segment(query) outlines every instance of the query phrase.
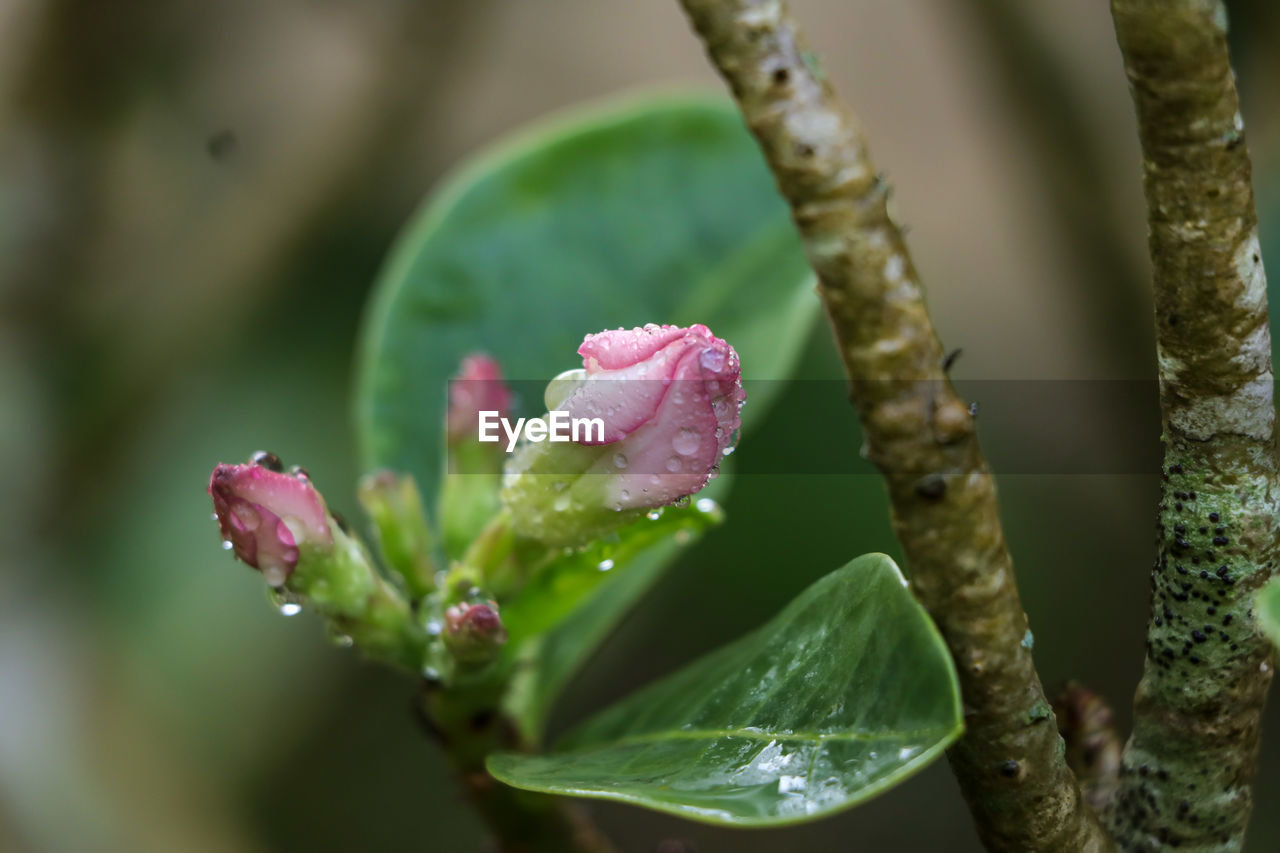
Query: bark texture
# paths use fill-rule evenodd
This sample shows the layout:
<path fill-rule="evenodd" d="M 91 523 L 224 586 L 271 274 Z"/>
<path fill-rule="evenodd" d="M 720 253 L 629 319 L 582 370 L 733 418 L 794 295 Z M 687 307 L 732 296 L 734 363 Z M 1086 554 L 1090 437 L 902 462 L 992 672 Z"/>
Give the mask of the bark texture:
<path fill-rule="evenodd" d="M 1027 620 L 1020 601 L 998 515 L 994 484 L 979 449 L 968 405 L 955 394 L 944 373 L 942 350 L 926 310 L 920 283 L 900 231 L 887 210 L 888 186 L 872 165 L 861 129 L 827 83 L 781 0 L 681 0 L 714 63 L 727 81 L 795 216 L 847 371 L 864 430 L 867 451 L 888 484 L 895 530 L 905 552 L 915 591 L 940 628 L 958 665 L 966 710 L 966 734 L 948 754 L 984 842 L 990 849 L 1014 851 L 1091 851 L 1112 849 L 1065 761 L 1063 743 L 1033 665 Z"/>
<path fill-rule="evenodd" d="M 1144 675 L 1135 698 L 1135 727 L 1124 754 L 1120 788 L 1108 820 L 1119 843 L 1128 850 L 1234 851 L 1241 848 L 1251 803 L 1250 785 L 1256 769 L 1262 709 L 1272 673 L 1270 644 L 1257 631 L 1252 610 L 1254 592 L 1272 575 L 1276 554 L 1277 492 L 1272 375 L 1265 278 L 1259 248 L 1248 157 L 1226 41 L 1226 15 L 1222 3 L 1199 0 L 1113 0 L 1112 11 L 1138 117 L 1149 217 L 1165 458 Z"/>

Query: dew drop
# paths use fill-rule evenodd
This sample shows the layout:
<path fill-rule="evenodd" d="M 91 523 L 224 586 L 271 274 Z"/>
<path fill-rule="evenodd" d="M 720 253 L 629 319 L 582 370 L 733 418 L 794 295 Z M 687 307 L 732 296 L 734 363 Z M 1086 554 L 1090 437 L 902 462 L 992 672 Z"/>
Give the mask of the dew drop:
<path fill-rule="evenodd" d="M 229 540 L 222 540 L 221 546 L 224 551 L 229 551 L 233 549 L 234 545 L 233 541 Z"/>
<path fill-rule="evenodd" d="M 725 353 L 718 349 L 706 349 L 700 354 L 699 359 L 701 366 L 705 369 L 714 373 L 718 373 L 724 369 L 726 360 Z"/>
<path fill-rule="evenodd" d="M 710 498 L 701 498 L 696 501 L 695 507 L 699 512 L 708 513 L 714 512 L 717 507 L 716 502 Z"/>
<path fill-rule="evenodd" d="M 598 571 L 607 572 L 613 568 L 615 564 L 613 560 L 606 558 L 597 565 Z"/>
<path fill-rule="evenodd" d="M 286 617 L 290 617 L 295 616 L 302 611 L 302 605 L 295 602 L 286 602 L 280 605 L 279 610 L 280 614 Z"/>
<path fill-rule="evenodd" d="M 696 452 L 700 443 L 698 431 L 688 427 L 680 429 L 672 441 L 672 446 L 676 453 L 686 456 L 691 455 Z"/>
<path fill-rule="evenodd" d="M 354 641 L 351 636 L 344 634 L 337 634 L 332 637 L 333 644 L 343 648 L 348 648 L 354 645 Z"/>
<path fill-rule="evenodd" d="M 264 578 L 268 584 L 273 587 L 279 587 L 283 586 L 287 578 L 286 568 L 281 565 L 262 564 L 260 568 Z"/>
<path fill-rule="evenodd" d="M 722 451 L 722 455 L 726 457 L 730 455 L 735 451 L 736 447 L 732 445 L 725 447 Z"/>
<path fill-rule="evenodd" d="M 620 469 L 624 469 L 627 467 L 628 461 L 625 455 L 621 453 L 616 453 L 613 457 L 613 462 L 616 468 Z"/>
<path fill-rule="evenodd" d="M 552 505 L 553 509 L 558 512 L 562 512 L 569 508 L 570 504 L 570 497 L 566 494 L 562 494 L 555 499 Z"/>
<path fill-rule="evenodd" d="M 622 501 L 626 501 L 630 499 L 631 494 L 628 489 L 622 489 L 619 494 L 619 496 Z"/>
<path fill-rule="evenodd" d="M 237 504 L 232 507 L 230 518 L 232 526 L 238 530 L 250 532 L 257 530 L 261 522 L 259 514 L 251 507 L 246 504 Z"/>
<path fill-rule="evenodd" d="M 690 495 L 682 495 L 673 500 L 673 505 L 677 507 L 682 508 L 689 506 L 690 502 Z"/>
<path fill-rule="evenodd" d="M 648 520 L 655 521 L 662 517 L 662 508 L 657 508 L 649 511 L 646 515 Z"/>
<path fill-rule="evenodd" d="M 667 471 L 673 473 L 679 472 L 681 470 L 682 464 L 681 460 L 677 457 L 672 457 L 667 460 L 665 466 Z"/>

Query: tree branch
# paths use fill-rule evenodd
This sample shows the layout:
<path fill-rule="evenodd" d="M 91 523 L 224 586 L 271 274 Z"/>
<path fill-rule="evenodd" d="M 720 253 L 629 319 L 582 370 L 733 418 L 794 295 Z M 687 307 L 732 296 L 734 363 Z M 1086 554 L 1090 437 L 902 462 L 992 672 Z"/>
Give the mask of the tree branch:
<path fill-rule="evenodd" d="M 852 386 L 869 453 L 888 483 L 895 531 L 904 548 L 915 591 L 940 628 L 958 665 L 965 703 L 967 733 L 948 754 L 985 844 L 993 850 L 1103 851 L 1111 847 L 1092 812 L 1084 805 L 1024 638 L 1028 630 L 999 521 L 993 480 L 980 453 L 968 407 L 953 391 L 942 368 L 942 350 L 927 313 L 917 275 L 899 229 L 887 213 L 888 188 L 871 164 L 861 129 L 818 72 L 785 5 L 779 0 L 681 0 L 717 68 L 727 81 L 793 211 Z"/>
<path fill-rule="evenodd" d="M 1274 453 L 1274 410 L 1265 277 L 1260 256 L 1248 158 L 1228 54 L 1225 8 L 1213 0 L 1112 0 L 1113 17 L 1138 116 L 1149 216 L 1165 458 L 1145 671 L 1135 699 L 1135 728 L 1124 754 L 1121 787 L 1109 822 L 1126 849 L 1239 850 L 1249 814 L 1264 700 L 1271 678 L 1270 644 L 1257 632 L 1251 610 L 1254 591 L 1272 574 L 1277 549 L 1276 528 L 1280 490 Z"/>

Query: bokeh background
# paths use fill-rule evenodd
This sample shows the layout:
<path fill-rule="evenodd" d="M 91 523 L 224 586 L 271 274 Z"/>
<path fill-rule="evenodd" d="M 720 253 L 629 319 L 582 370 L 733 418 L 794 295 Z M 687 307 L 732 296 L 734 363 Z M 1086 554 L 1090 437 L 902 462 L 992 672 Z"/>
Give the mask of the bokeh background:
<path fill-rule="evenodd" d="M 16 851 L 469 851 L 482 833 L 409 713 L 413 684 L 330 645 L 307 614 L 286 620 L 268 605 L 260 581 L 221 551 L 204 489 L 211 466 L 264 447 L 308 468 L 337 509 L 358 518 L 350 415 L 353 345 L 367 292 L 399 227 L 448 166 L 509 129 L 562 106 L 644 85 L 719 87 L 673 0 L 303 0 L 146 3 L 0 0 L 0 849 Z M 834 84 L 859 112 L 892 182 L 945 344 L 965 349 L 953 375 L 974 380 L 1139 379 L 1155 375 L 1139 160 L 1127 89 L 1105 2 L 1020 3 L 1013 0 L 793 0 Z M 763 620 L 810 581 L 866 550 L 895 551 L 878 482 L 870 475 L 797 473 L 738 476 L 725 524 L 686 556 L 583 674 L 558 710 L 556 729 Z M 1151 474 L 1016 471 L 1000 477 L 1003 511 L 1046 683 L 1077 677 L 1112 698 L 1123 727 L 1141 662 L 1156 483 Z M 976 850 L 966 812 L 944 762 L 887 795 L 837 818 L 784 832 L 721 831 L 618 806 L 590 806 L 627 851 L 651 851 L 665 838 L 689 839 L 700 850 Z M 1228 3 L 1268 258 L 1280 248 L 1280 12 L 1264 0 Z M 798 442 L 820 441 L 847 456 L 859 443 L 849 408 L 836 394 L 798 417 L 785 400 L 741 451 L 784 461 Z M 1115 435 L 1155 449 L 1159 422 L 1149 396 L 1133 406 L 1062 407 L 1051 422 L 1082 425 L 1101 449 Z M 1280 714 L 1272 703 L 1250 847 L 1280 848 Z M 1022 419 L 1016 407 L 979 420 L 987 447 L 1037 446 L 1043 425 Z M 799 374 L 809 380 L 840 376 L 828 333 L 816 327 Z"/>

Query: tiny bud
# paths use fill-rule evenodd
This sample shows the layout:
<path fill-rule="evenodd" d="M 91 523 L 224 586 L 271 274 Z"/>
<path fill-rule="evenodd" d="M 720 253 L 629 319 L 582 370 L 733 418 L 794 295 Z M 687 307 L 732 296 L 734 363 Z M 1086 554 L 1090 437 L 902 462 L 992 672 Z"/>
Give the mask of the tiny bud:
<path fill-rule="evenodd" d="M 406 589 L 416 598 L 425 595 L 433 589 L 436 569 L 432 556 L 433 538 L 414 477 L 384 470 L 364 477 L 359 484 L 357 496 L 372 520 L 381 553 L 389 569 L 399 576 Z"/>
<path fill-rule="evenodd" d="M 497 604 L 491 601 L 480 603 L 463 603 L 449 607 L 445 613 L 445 628 L 443 636 L 446 647 L 460 663 L 475 665 L 485 664 L 492 660 L 507 640 L 507 633 L 499 615 Z"/>
<path fill-rule="evenodd" d="M 487 354 L 474 354 L 463 358 L 458 375 L 449 383 L 449 400 L 446 421 L 447 442 L 451 446 L 461 443 L 478 441 L 480 411 L 496 411 L 499 417 L 504 417 L 509 413 L 511 405 L 511 393 L 504 382 L 498 362 Z"/>
<path fill-rule="evenodd" d="M 324 500 L 309 481 L 276 471 L 259 461 L 255 453 L 255 461 L 246 465 L 219 464 L 213 471 L 208 488 L 223 538 L 230 542 L 237 558 L 261 571 L 271 586 L 282 586 L 297 566 L 302 548 L 332 551 L 333 541 Z"/>

